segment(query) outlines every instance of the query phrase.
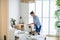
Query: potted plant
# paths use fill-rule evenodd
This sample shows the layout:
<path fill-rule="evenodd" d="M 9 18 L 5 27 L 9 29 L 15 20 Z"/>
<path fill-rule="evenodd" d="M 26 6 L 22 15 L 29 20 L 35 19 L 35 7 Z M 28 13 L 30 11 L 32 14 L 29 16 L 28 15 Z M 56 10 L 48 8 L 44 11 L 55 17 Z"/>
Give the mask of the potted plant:
<path fill-rule="evenodd" d="M 55 23 L 56 31 L 58 36 L 59 36 L 60 28 L 60 19 L 59 21 L 60 17 L 60 0 L 56 0 L 57 11 L 56 9 L 55 13 L 55 17 L 57 20 Z"/>
<path fill-rule="evenodd" d="M 16 20 L 12 18 L 11 17 L 11 21 L 14 26 L 16 21 Z"/>

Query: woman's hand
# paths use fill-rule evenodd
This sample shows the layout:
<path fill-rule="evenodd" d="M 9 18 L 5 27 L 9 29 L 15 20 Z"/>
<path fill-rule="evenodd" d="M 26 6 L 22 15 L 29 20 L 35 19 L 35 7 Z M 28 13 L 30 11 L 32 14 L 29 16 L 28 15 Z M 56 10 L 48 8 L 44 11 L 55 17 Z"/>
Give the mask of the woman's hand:
<path fill-rule="evenodd" d="M 27 24 L 29 25 L 33 25 L 35 23 L 29 23 L 31 24 Z"/>

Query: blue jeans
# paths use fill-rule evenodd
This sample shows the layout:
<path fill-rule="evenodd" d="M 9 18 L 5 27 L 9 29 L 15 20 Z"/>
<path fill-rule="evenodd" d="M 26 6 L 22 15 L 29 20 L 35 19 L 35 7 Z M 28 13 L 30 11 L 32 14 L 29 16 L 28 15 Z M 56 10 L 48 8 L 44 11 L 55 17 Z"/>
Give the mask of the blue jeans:
<path fill-rule="evenodd" d="M 40 25 L 39 29 L 37 25 L 35 25 L 36 32 L 40 32 L 41 30 L 41 25 Z"/>

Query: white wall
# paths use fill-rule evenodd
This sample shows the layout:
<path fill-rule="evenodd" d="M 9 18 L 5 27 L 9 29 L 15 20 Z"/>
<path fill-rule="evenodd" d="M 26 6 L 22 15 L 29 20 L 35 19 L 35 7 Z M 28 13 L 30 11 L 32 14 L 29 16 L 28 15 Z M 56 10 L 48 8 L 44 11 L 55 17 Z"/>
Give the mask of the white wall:
<path fill-rule="evenodd" d="M 24 23 L 28 23 L 28 19 L 29 15 L 28 17 L 29 13 L 29 4 L 27 3 L 20 3 L 20 10 L 21 12 L 20 13 L 23 19 Z"/>
<path fill-rule="evenodd" d="M 26 27 L 28 26 L 26 24 L 28 24 L 29 12 L 29 4 L 27 3 L 20 3 L 20 10 L 21 12 L 20 13 L 22 17 L 24 24 L 25 22 L 25 29 L 28 29 Z"/>
<path fill-rule="evenodd" d="M 20 22 L 19 21 L 20 14 L 19 11 L 19 5 L 20 1 L 18 0 L 9 0 L 9 18 L 13 18 L 16 19 L 16 23 Z"/>

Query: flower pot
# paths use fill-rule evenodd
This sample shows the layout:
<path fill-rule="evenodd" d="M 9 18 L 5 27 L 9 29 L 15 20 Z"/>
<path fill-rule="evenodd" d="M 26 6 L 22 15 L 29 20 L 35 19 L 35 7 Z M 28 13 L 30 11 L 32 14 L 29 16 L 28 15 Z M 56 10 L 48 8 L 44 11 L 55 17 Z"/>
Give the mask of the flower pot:
<path fill-rule="evenodd" d="M 15 25 L 15 22 L 13 22 L 13 25 Z"/>
<path fill-rule="evenodd" d="M 58 26 L 58 30 L 60 27 L 60 26 Z"/>

